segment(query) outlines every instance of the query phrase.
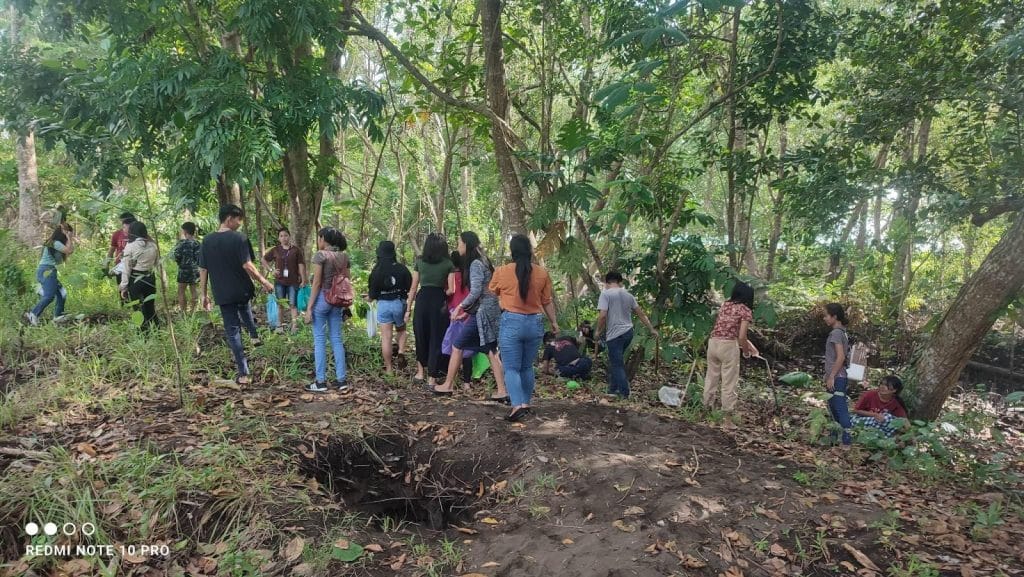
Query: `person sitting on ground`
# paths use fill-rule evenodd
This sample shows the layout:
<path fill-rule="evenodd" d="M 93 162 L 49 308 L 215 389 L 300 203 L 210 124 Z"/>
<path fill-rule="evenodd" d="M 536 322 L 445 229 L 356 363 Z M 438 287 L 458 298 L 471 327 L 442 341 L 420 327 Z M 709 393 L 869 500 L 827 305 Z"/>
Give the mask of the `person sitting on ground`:
<path fill-rule="evenodd" d="M 586 380 L 590 378 L 593 363 L 591 359 L 581 354 L 578 341 L 570 336 L 557 336 L 549 330 L 544 336 L 545 345 L 542 360 L 545 372 L 565 378 Z"/>
<path fill-rule="evenodd" d="M 275 298 L 288 300 L 291 317 L 291 332 L 295 333 L 298 329 L 299 312 L 298 307 L 298 291 L 302 287 L 306 269 L 302 248 L 291 244 L 290 231 L 286 228 L 279 228 L 278 237 L 279 244 L 269 250 L 263 255 L 261 260 L 265 269 L 269 269 L 273 266 L 275 273 Z"/>
<path fill-rule="evenodd" d="M 177 290 L 179 309 L 190 313 L 194 310 L 198 302 L 199 263 L 200 243 L 196 238 L 197 228 L 193 222 L 186 222 L 181 225 L 180 238 L 173 251 L 173 260 L 178 264 L 177 283 Z M 190 292 L 190 297 L 186 300 L 186 294 Z"/>
<path fill-rule="evenodd" d="M 734 425 L 733 419 L 738 397 L 738 387 L 741 352 L 754 356 L 759 356 L 759 352 L 747 337 L 748 330 L 753 321 L 754 290 L 747 283 L 737 282 L 731 293 L 730 299 L 724 302 L 718 312 L 707 347 L 707 370 L 703 395 L 703 406 L 709 410 L 719 401 L 726 416 L 724 423 L 727 428 Z"/>
<path fill-rule="evenodd" d="M 123 272 L 119 288 L 124 301 L 131 302 L 136 310 L 141 310 L 143 317 L 140 328 L 147 333 L 158 321 L 156 311 L 156 280 L 155 273 L 156 265 L 159 260 L 159 253 L 156 242 L 148 236 L 147 227 L 141 221 L 134 221 L 129 228 L 129 242 L 126 246 L 122 258 Z"/>
<path fill-rule="evenodd" d="M 61 223 L 53 232 L 50 238 L 44 245 L 41 258 L 36 271 L 36 279 L 42 288 L 42 294 L 40 299 L 33 309 L 24 315 L 26 322 L 32 326 L 38 325 L 39 317 L 50 303 L 56 300 L 56 305 L 54 311 L 54 322 L 60 322 L 65 320 L 64 308 L 66 299 L 66 293 L 58 278 L 57 266 L 75 251 L 75 239 L 72 228 L 67 223 Z"/>
<path fill-rule="evenodd" d="M 379 243 L 376 253 L 377 262 L 370 274 L 368 284 L 368 300 L 377 302 L 377 321 L 380 326 L 381 345 L 386 374 L 391 375 L 393 371 L 393 331 L 397 333 L 398 357 L 394 360 L 400 369 L 405 367 L 405 355 L 407 339 L 407 333 L 405 320 L 406 298 L 412 283 L 411 273 L 405 265 L 398 262 L 396 247 L 392 241 L 384 240 Z"/>
<path fill-rule="evenodd" d="M 867 428 L 879 430 L 885 437 L 892 438 L 898 431 L 896 419 L 907 419 L 906 407 L 900 396 L 903 386 L 901 379 L 893 374 L 883 377 L 876 389 L 865 392 L 858 400 L 853 411 L 852 423 Z M 904 421 L 903 426 L 907 426 L 908 422 Z"/>

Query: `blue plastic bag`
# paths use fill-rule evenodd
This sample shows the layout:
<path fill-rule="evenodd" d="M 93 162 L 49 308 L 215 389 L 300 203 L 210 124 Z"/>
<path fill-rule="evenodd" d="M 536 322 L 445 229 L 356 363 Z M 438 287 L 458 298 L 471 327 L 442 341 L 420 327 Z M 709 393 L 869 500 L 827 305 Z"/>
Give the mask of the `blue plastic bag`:
<path fill-rule="evenodd" d="M 300 288 L 297 294 L 297 308 L 300 313 L 304 312 L 308 306 L 311 290 L 309 286 L 305 285 Z"/>
<path fill-rule="evenodd" d="M 279 325 L 279 306 L 276 298 L 274 295 L 270 295 L 267 300 L 266 310 L 268 325 L 275 330 Z"/>

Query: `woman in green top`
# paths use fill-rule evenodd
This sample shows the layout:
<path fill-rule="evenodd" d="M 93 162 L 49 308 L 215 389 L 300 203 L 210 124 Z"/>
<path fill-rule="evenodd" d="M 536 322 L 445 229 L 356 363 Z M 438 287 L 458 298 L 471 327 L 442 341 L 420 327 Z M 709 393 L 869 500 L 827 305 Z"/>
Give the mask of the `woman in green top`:
<path fill-rule="evenodd" d="M 416 350 L 417 370 L 414 382 L 423 385 L 425 371 L 429 379 L 428 387 L 436 386 L 443 365 L 441 361 L 442 354 L 441 350 L 443 338 L 449 323 L 446 293 L 448 276 L 455 268 L 449 257 L 447 240 L 440 233 L 431 233 L 426 237 L 422 255 L 416 259 L 408 301 L 406 321 L 412 316 Z M 413 314 L 413 301 L 415 301 L 415 311 Z"/>

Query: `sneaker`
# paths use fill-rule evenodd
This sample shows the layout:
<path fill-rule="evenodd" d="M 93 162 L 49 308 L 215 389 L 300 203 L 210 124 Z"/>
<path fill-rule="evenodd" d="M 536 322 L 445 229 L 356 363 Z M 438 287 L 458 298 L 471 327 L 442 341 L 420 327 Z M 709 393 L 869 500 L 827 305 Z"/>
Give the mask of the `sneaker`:
<path fill-rule="evenodd" d="M 38 319 L 36 315 L 30 311 L 25 313 L 24 318 L 27 323 L 31 326 L 38 326 Z"/>
<path fill-rule="evenodd" d="M 70 321 L 73 317 L 67 314 L 63 314 L 58 316 L 54 317 L 53 322 L 55 324 L 61 324 L 65 322 Z"/>
<path fill-rule="evenodd" d="M 329 390 L 325 383 L 315 382 L 305 386 L 304 390 L 308 392 L 323 393 L 327 392 Z"/>
<path fill-rule="evenodd" d="M 339 393 L 345 393 L 351 390 L 351 386 L 346 381 L 342 381 L 334 380 L 333 385 Z"/>

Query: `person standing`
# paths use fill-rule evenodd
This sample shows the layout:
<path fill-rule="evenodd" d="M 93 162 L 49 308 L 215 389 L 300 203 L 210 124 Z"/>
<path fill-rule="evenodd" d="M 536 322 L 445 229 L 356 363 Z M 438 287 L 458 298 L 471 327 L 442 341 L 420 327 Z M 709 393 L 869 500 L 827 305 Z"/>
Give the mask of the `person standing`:
<path fill-rule="evenodd" d="M 417 361 L 417 370 L 413 383 L 420 384 L 427 382 L 429 388 L 435 387 L 441 374 L 442 342 L 449 323 L 446 289 L 449 274 L 455 269 L 449 257 L 447 241 L 441 234 L 431 233 L 426 237 L 422 255 L 416 259 L 407 304 L 406 319 L 407 323 L 414 311 L 413 323 Z M 425 373 L 429 382 L 424 380 Z"/>
<path fill-rule="evenodd" d="M 703 396 L 703 406 L 709 409 L 714 406 L 719 396 L 722 409 L 726 414 L 725 425 L 728 429 L 735 424 L 733 420 L 738 397 L 738 387 L 741 352 L 754 356 L 759 356 L 758 349 L 748 340 L 747 332 L 753 321 L 754 291 L 747 283 L 737 282 L 731 293 L 730 299 L 724 302 L 718 312 L 710 337 L 707 349 L 707 367 Z"/>
<path fill-rule="evenodd" d="M 24 317 L 27 323 L 32 326 L 37 326 L 40 317 L 47 306 L 56 299 L 56 305 L 54 311 L 54 322 L 60 322 L 65 318 L 64 309 L 66 300 L 64 289 L 58 278 L 57 266 L 65 261 L 67 257 L 74 252 L 76 244 L 72 228 L 65 223 L 61 223 L 53 232 L 50 238 L 44 245 L 36 273 L 36 280 L 41 286 L 43 291 L 40 299 L 32 310 L 25 313 Z"/>
<path fill-rule="evenodd" d="M 498 342 L 504 369 L 505 382 L 513 409 L 505 418 L 509 421 L 518 421 L 531 413 L 530 405 L 535 387 L 535 362 L 544 332 L 542 313 L 546 314 L 555 333 L 559 332 L 555 308 L 552 282 L 547 269 L 532 263 L 533 251 L 529 238 L 521 234 L 515 234 L 510 241 L 510 251 L 513 262 L 500 267 L 495 271 L 488 288 L 497 296 L 502 311 Z"/>
<path fill-rule="evenodd" d="M 298 292 L 306 277 L 306 265 L 301 247 L 291 245 L 290 231 L 286 228 L 281 228 L 278 232 L 278 238 L 279 244 L 262 256 L 262 263 L 265 269 L 269 269 L 274 262 L 275 278 L 275 296 L 279 299 L 287 299 L 290 305 L 291 321 L 291 333 L 298 331 Z"/>
<path fill-rule="evenodd" d="M 198 300 L 197 287 L 199 280 L 199 257 L 201 246 L 196 238 L 197 226 L 192 222 L 186 222 L 181 225 L 180 238 L 173 251 L 172 256 L 178 267 L 177 278 L 177 294 L 179 309 L 190 313 L 194 310 Z M 186 293 L 190 294 L 186 300 Z"/>
<path fill-rule="evenodd" d="M 432 388 L 436 395 L 448 395 L 452 394 L 455 375 L 466 351 L 488 355 L 496 383 L 496 391 L 490 400 L 502 403 L 510 403 L 506 387 L 504 371 L 501 358 L 498 353 L 499 330 L 501 310 L 497 296 L 488 288 L 494 272 L 490 262 L 483 253 L 479 237 L 475 232 L 467 231 L 460 234 L 457 248 L 462 266 L 455 283 L 460 287 L 467 287 L 468 292 L 456 305 L 452 311 L 452 318 L 465 324 L 465 328 L 453 343 L 445 384 Z"/>
<path fill-rule="evenodd" d="M 326 296 L 337 274 L 349 279 L 350 265 L 348 255 L 344 252 L 347 248 L 347 240 L 340 231 L 330 227 L 319 230 L 317 241 L 318 250 L 312 258 L 313 274 L 309 303 L 305 312 L 305 321 L 313 325 L 314 349 L 315 381 L 305 387 L 307 391 L 320 393 L 329 391 L 326 381 L 327 360 L 326 355 L 326 339 L 329 332 L 335 364 L 336 377 L 333 386 L 341 393 L 349 392 L 350 388 L 346 380 L 346 358 L 342 335 L 343 308 L 327 302 Z"/>
<path fill-rule="evenodd" d="M 257 280 L 268 293 L 273 291 L 273 284 L 263 277 L 252 261 L 250 244 L 247 238 L 238 231 L 244 220 L 244 213 L 240 207 L 230 204 L 222 206 L 219 213 L 220 227 L 217 232 L 206 235 L 201 245 L 199 264 L 203 309 L 209 311 L 211 307 L 207 289 L 208 280 L 212 285 L 214 300 L 219 307 L 223 318 L 226 341 L 233 354 L 237 369 L 236 384 L 247 385 L 251 380 L 242 342 L 241 329 L 245 325 L 255 345 L 260 344 L 250 304 L 255 292 L 253 279 Z"/>
<path fill-rule="evenodd" d="M 141 221 L 134 221 L 129 227 L 129 239 L 122 256 L 123 271 L 121 276 L 120 289 L 122 299 L 133 304 L 136 310 L 141 310 L 143 317 L 141 329 L 147 333 L 157 321 L 155 296 L 156 292 L 156 284 L 155 269 L 159 256 L 157 245 L 148 235 L 147 227 Z"/>
<path fill-rule="evenodd" d="M 849 341 L 846 329 L 847 319 L 844 308 L 839 303 L 828 303 L 825 307 L 824 321 L 831 329 L 825 343 L 825 388 L 831 395 L 828 401 L 828 407 L 831 415 L 841 428 L 841 441 L 843 446 L 850 446 L 852 441 L 850 432 L 852 425 L 847 397 L 847 371 L 846 367 L 850 349 Z M 837 435 L 833 431 L 832 438 L 834 443 Z"/>
<path fill-rule="evenodd" d="M 134 215 L 130 212 L 122 212 L 119 217 L 122 226 L 112 234 L 105 262 L 109 268 L 107 274 L 119 282 L 123 271 L 121 264 L 122 254 L 128 242 L 129 234 L 129 226 L 136 220 Z"/>
<path fill-rule="evenodd" d="M 599 336 L 604 330 L 608 357 L 608 393 L 624 398 L 629 398 L 630 390 L 625 365 L 625 353 L 634 338 L 633 314 L 635 313 L 648 328 L 654 337 L 658 338 L 658 332 L 638 304 L 636 298 L 623 287 L 623 277 L 619 272 L 611 271 L 605 275 L 605 287 L 600 294 L 598 303 L 599 315 L 594 335 Z"/>
<path fill-rule="evenodd" d="M 381 347 L 386 374 L 393 374 L 393 332 L 397 332 L 398 362 L 400 368 L 404 368 L 404 357 L 406 349 L 407 333 L 405 320 L 406 304 L 405 300 L 411 287 L 412 277 L 408 268 L 397 261 L 397 251 L 393 241 L 385 240 L 380 242 L 376 250 L 377 262 L 370 274 L 368 282 L 368 300 L 377 302 L 377 321 L 380 326 Z"/>

